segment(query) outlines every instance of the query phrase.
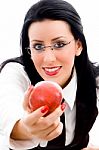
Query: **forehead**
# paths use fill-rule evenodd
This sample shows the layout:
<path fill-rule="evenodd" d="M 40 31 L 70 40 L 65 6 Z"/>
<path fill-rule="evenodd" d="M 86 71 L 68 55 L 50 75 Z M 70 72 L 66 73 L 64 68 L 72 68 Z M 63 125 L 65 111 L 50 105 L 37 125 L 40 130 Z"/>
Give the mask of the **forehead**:
<path fill-rule="evenodd" d="M 72 35 L 70 26 L 67 22 L 58 20 L 49 20 L 47 19 L 45 20 L 31 23 L 31 25 L 29 27 L 28 31 L 28 35 L 29 37 L 33 36 L 31 37 L 36 36 L 34 37 L 38 36 L 36 37 L 41 36 L 39 37 L 48 35 L 50 36 L 54 36 L 56 34 L 57 36 L 66 35 L 64 36 L 68 35 L 67 36 L 70 34 Z"/>

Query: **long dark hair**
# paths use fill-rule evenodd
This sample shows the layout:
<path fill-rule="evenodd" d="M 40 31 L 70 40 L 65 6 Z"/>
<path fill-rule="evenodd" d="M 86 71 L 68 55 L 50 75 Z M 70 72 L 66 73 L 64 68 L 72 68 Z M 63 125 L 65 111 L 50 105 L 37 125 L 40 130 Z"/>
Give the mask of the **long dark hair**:
<path fill-rule="evenodd" d="M 82 99 L 82 101 L 87 101 L 89 105 L 90 100 L 94 100 L 93 101 L 94 106 L 96 104 L 96 79 L 95 81 L 96 75 L 95 66 L 91 63 L 88 57 L 86 40 L 83 32 L 83 28 L 80 17 L 76 10 L 74 9 L 72 5 L 65 1 L 61 0 L 40 0 L 40 1 L 32 6 L 28 11 L 25 17 L 23 26 L 21 34 L 21 45 L 23 58 L 23 62 L 25 67 L 25 71 L 26 71 L 30 79 L 32 84 L 35 85 L 38 81 L 43 80 L 36 70 L 34 65 L 26 49 L 29 45 L 28 33 L 28 29 L 31 23 L 34 22 L 39 21 L 43 21 L 44 19 L 61 20 L 65 21 L 70 25 L 71 29 L 71 31 L 75 39 L 80 39 L 82 43 L 83 47 L 83 48 L 82 52 L 80 56 L 75 57 L 75 66 L 77 74 L 77 80 L 78 78 L 77 85 L 78 83 L 77 95 L 78 99 Z M 90 108 L 93 107 L 93 106 L 90 106 Z"/>

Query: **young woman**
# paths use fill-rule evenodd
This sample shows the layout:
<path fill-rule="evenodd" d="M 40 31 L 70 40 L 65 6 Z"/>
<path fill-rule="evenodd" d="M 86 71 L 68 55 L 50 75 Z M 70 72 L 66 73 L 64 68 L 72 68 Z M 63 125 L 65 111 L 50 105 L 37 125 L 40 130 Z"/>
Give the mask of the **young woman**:
<path fill-rule="evenodd" d="M 89 138 L 89 132 L 93 125 L 98 114 L 97 104 L 98 86 L 99 86 L 98 82 L 99 68 L 92 64 L 88 58 L 86 41 L 83 32 L 83 28 L 80 17 L 72 5 L 65 1 L 61 0 L 42 0 L 32 6 L 28 11 L 25 17 L 20 40 L 21 42 L 22 55 L 18 58 L 11 59 L 6 61 L 1 65 L 0 84 L 1 89 L 0 96 L 0 110 L 1 114 L 0 129 L 0 134 L 3 140 L 6 141 L 6 145 L 11 149 L 18 150 L 16 149 L 50 150 L 80 150 L 88 146 Z M 63 91 L 63 97 L 65 102 L 60 105 L 54 112 L 45 117 L 45 115 L 48 111 L 48 107 L 44 106 L 40 108 L 33 112 L 31 112 L 28 106 L 28 100 L 33 90 L 33 86 L 38 82 L 43 80 L 47 80 L 56 82 L 62 87 Z"/>

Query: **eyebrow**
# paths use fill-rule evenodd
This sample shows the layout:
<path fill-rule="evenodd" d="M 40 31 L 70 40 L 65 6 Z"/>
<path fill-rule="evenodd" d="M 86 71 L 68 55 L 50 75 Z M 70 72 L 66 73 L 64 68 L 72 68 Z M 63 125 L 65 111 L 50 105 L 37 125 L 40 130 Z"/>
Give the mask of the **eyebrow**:
<path fill-rule="evenodd" d="M 54 38 L 50 41 L 54 41 L 57 40 L 61 38 L 67 38 L 64 36 L 61 36 Z M 33 39 L 35 40 L 31 40 L 30 42 L 34 42 L 32 41 L 37 42 L 45 42 L 41 40 Z"/>

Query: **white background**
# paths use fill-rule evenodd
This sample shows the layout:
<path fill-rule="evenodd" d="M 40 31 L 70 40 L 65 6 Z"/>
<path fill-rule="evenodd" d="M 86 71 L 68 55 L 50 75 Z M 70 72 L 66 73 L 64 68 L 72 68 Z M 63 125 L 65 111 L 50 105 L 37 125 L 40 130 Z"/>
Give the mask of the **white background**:
<path fill-rule="evenodd" d="M 32 4 L 38 1 L 39 0 L 0 0 L 0 63 L 4 60 L 8 58 L 13 57 L 20 55 L 20 34 L 23 23 L 24 17 L 27 11 Z M 84 27 L 84 31 L 86 38 L 88 46 L 88 53 L 91 60 L 97 62 L 95 61 L 99 62 L 99 4 L 98 0 L 67 0 L 72 3 L 75 8 L 76 8 L 82 19 L 82 23 Z M 98 137 L 99 135 L 96 130 L 92 130 L 92 141 L 97 142 L 98 144 L 99 137 Z M 96 129 L 99 127 L 95 126 L 95 129 Z"/>
<path fill-rule="evenodd" d="M 34 3 L 38 1 L 39 0 L 7 0 L 1 0 L 0 3 L 0 62 L 1 62 L 6 59 L 11 57 L 18 56 L 20 53 L 20 46 L 19 42 L 21 29 L 23 24 L 24 17 L 29 7 Z M 98 0 L 67 0 L 72 3 L 75 8 L 76 8 L 82 19 L 82 23 L 84 27 L 84 34 L 85 34 L 88 46 L 88 52 L 89 56 L 92 61 L 98 61 L 99 63 L 99 4 Z"/>

